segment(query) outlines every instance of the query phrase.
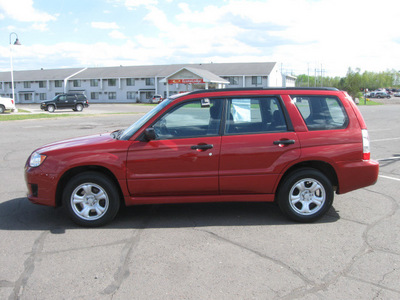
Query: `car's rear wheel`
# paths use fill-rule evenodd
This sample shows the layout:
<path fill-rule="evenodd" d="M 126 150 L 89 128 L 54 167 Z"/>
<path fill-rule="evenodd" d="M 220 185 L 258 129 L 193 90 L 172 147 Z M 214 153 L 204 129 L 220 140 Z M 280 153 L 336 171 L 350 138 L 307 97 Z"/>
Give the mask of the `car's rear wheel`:
<path fill-rule="evenodd" d="M 0 105 L 0 113 L 4 113 L 5 109 L 6 108 L 2 105 Z"/>
<path fill-rule="evenodd" d="M 47 107 L 47 111 L 51 113 L 55 111 L 55 106 L 53 105 L 48 105 Z"/>
<path fill-rule="evenodd" d="M 81 111 L 83 110 L 83 105 L 82 104 L 78 104 L 75 106 L 75 110 L 80 112 Z"/>
<path fill-rule="evenodd" d="M 93 227 L 102 226 L 114 219 L 120 207 L 120 200 L 118 191 L 114 183 L 106 176 L 97 172 L 86 172 L 75 176 L 68 182 L 64 190 L 63 197 L 63 204 L 68 213 L 73 221 L 79 225 L 89 227 Z"/>
<path fill-rule="evenodd" d="M 279 189 L 277 196 L 279 206 L 284 214 L 291 219 L 300 222 L 312 222 L 317 220 L 323 216 L 329 209 L 332 205 L 334 194 L 332 185 L 329 179 L 322 173 L 314 169 L 307 169 L 298 170 L 286 177 Z"/>

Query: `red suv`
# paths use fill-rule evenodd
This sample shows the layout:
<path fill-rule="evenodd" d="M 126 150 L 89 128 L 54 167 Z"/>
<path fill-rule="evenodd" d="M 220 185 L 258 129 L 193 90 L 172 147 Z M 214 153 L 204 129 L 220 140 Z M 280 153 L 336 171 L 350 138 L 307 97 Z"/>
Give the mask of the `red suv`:
<path fill-rule="evenodd" d="M 323 216 L 332 205 L 334 193 L 341 194 L 376 183 L 380 164 L 370 159 L 369 139 L 366 125 L 360 112 L 346 92 L 327 88 L 313 89 L 287 88 L 283 89 L 226 89 L 197 91 L 168 98 L 128 128 L 110 133 L 62 141 L 47 145 L 35 150 L 27 160 L 25 172 L 29 200 L 35 203 L 52 206 L 63 205 L 73 220 L 82 226 L 97 226 L 104 225 L 115 217 L 121 205 L 206 202 L 261 201 L 276 202 L 287 217 L 300 222 L 311 222 Z"/>

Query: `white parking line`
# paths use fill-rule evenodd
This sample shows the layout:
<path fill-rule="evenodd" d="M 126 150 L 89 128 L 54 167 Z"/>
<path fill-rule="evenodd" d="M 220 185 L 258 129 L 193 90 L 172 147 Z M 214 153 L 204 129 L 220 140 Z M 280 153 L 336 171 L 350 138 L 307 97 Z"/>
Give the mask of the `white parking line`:
<path fill-rule="evenodd" d="M 382 175 L 379 175 L 379 177 L 380 177 L 393 180 L 398 181 L 400 181 L 400 179 L 398 178 L 391 177 Z"/>
<path fill-rule="evenodd" d="M 400 138 L 400 137 L 395 137 L 397 138 L 391 138 L 381 139 L 375 140 L 371 140 L 371 142 L 379 142 L 386 141 L 395 140 L 399 140 Z"/>
<path fill-rule="evenodd" d="M 398 156 L 396 157 L 391 157 L 387 158 L 377 159 L 375 160 L 381 161 L 385 161 L 396 160 L 400 160 L 400 157 Z"/>

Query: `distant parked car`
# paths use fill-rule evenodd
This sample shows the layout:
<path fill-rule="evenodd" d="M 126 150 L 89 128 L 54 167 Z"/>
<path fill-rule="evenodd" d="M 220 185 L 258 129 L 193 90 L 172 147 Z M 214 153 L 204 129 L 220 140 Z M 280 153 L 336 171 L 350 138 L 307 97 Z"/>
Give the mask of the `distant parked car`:
<path fill-rule="evenodd" d="M 158 103 L 162 102 L 163 98 L 161 95 L 157 95 L 157 94 L 153 96 L 151 100 L 151 103 Z"/>
<path fill-rule="evenodd" d="M 375 93 L 375 98 L 386 98 L 390 99 L 391 97 L 388 93 L 382 92 L 379 92 Z"/>
<path fill-rule="evenodd" d="M 394 93 L 394 97 L 400 97 L 400 92 L 396 92 L 398 93 Z"/>
<path fill-rule="evenodd" d="M 14 101 L 12 98 L 0 97 L 0 113 L 4 113 L 7 110 L 9 110 L 14 111 L 16 109 Z"/>
<path fill-rule="evenodd" d="M 57 109 L 71 109 L 75 111 L 82 111 L 84 107 L 88 107 L 89 106 L 87 97 L 83 94 L 77 93 L 69 93 L 65 94 L 60 94 L 55 97 L 51 100 L 41 102 L 40 108 L 46 111 L 53 112 Z"/>

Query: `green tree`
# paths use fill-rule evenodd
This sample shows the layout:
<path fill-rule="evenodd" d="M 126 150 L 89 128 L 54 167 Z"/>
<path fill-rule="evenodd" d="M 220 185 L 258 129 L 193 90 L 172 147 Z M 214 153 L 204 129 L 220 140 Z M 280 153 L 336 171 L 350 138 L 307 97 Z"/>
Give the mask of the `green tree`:
<path fill-rule="evenodd" d="M 385 88 L 400 87 L 400 72 L 393 70 L 377 73 L 375 72 L 365 71 L 361 74 L 360 68 L 353 70 L 349 67 L 345 77 L 315 77 L 302 74 L 297 77 L 296 86 L 301 87 L 316 87 L 321 86 L 321 82 L 324 87 L 334 87 L 348 92 L 353 97 L 358 97 L 360 92 L 366 89 L 372 91 L 381 88 Z"/>

